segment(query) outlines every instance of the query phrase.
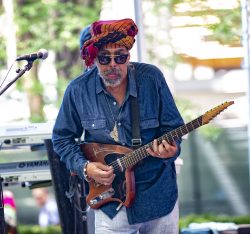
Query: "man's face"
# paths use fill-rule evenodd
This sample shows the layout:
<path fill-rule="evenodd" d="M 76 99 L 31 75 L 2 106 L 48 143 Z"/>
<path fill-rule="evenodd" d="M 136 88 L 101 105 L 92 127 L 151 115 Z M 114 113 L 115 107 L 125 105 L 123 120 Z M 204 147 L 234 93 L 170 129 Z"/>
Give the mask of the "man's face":
<path fill-rule="evenodd" d="M 35 191 L 32 193 L 34 198 L 36 202 L 39 207 L 43 207 L 46 202 L 48 198 L 48 194 L 45 192 L 37 190 L 38 191 Z"/>
<path fill-rule="evenodd" d="M 127 47 L 117 47 L 112 44 L 110 44 L 105 46 L 100 50 L 96 59 L 96 63 L 99 73 L 100 76 L 107 87 L 116 87 L 120 85 L 125 78 L 126 80 L 127 74 L 127 67 L 129 62 L 130 56 L 129 51 L 125 48 Z"/>

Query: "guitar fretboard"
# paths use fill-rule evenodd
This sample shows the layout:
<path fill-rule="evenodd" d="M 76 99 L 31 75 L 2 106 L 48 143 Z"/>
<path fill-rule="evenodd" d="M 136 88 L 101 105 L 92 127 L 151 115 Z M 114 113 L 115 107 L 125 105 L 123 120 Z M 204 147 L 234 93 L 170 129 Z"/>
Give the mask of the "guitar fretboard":
<path fill-rule="evenodd" d="M 202 116 L 199 117 L 173 130 L 158 138 L 157 139 L 158 144 L 159 144 L 164 140 L 166 140 L 170 145 L 173 141 L 181 139 L 181 137 L 194 130 L 203 125 L 202 122 Z M 148 147 L 152 148 L 153 144 L 153 141 L 149 143 L 128 154 L 124 155 L 120 160 L 121 163 L 124 168 L 128 168 L 134 166 L 135 164 L 150 155 L 148 153 L 146 150 Z"/>

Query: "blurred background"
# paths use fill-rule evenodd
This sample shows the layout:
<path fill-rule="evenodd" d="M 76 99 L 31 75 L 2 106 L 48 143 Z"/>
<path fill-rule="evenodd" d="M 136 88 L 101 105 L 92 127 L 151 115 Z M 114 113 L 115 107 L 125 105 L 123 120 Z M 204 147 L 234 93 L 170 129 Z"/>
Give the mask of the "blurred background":
<path fill-rule="evenodd" d="M 248 45 L 248 10 L 247 1 L 233 0 L 133 0 L 38 0 L 34 1 L 14 0 L 0 0 L 0 81 L 1 89 L 17 76 L 16 69 L 25 67 L 25 62 L 15 62 L 16 57 L 25 54 L 33 53 L 44 47 L 49 51 L 48 59 L 35 61 L 31 69 L 0 96 L 0 140 L 4 141 L 8 129 L 20 137 L 33 129 L 34 138 L 42 135 L 51 136 L 51 132 L 65 88 L 70 81 L 82 73 L 84 69 L 80 56 L 79 41 L 80 32 L 87 25 L 98 19 L 119 19 L 128 17 L 133 18 L 139 27 L 139 32 L 132 52 L 132 61 L 137 61 L 155 64 L 163 71 L 185 122 L 192 120 L 225 101 L 235 101 L 234 105 L 230 106 L 207 125 L 200 128 L 190 134 L 183 140 L 181 158 L 177 166 L 181 169 L 178 174 L 180 213 L 181 218 L 191 214 L 204 214 L 208 213 L 234 216 L 250 214 L 249 152 L 248 129 L 249 114 L 248 83 L 249 76 Z M 16 198 L 18 222 L 22 224 L 36 224 L 38 211 L 28 186 L 17 184 L 11 187 L 8 183 L 3 186 L 14 192 Z M 5 163 L 46 159 L 46 150 L 31 151 L 29 147 L 23 148 L 7 147 L 0 141 L 2 147 L 0 151 L 0 164 Z"/>

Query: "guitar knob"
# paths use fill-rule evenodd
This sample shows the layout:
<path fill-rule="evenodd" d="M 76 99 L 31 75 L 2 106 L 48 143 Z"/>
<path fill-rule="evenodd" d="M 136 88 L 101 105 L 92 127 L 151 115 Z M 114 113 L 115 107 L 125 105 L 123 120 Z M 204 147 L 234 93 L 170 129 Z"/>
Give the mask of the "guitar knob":
<path fill-rule="evenodd" d="M 96 205 L 97 204 L 97 200 L 96 199 L 92 199 L 91 201 L 90 199 L 90 205 Z"/>

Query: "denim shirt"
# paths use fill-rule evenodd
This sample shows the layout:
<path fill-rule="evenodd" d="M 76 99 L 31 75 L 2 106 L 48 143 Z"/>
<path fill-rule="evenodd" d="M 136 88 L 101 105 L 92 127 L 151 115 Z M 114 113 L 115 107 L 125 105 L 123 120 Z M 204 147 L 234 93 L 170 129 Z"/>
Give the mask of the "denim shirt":
<path fill-rule="evenodd" d="M 115 99 L 110 94 L 106 92 L 96 67 L 75 79 L 68 86 L 65 92 L 62 104 L 59 111 L 53 131 L 52 140 L 55 152 L 59 155 L 62 161 L 65 162 L 68 169 L 75 172 L 83 179 L 83 165 L 87 160 L 81 151 L 79 146 L 74 139 L 84 136 L 84 142 L 93 142 L 113 144 L 119 144 L 128 147 L 132 147 L 131 138 L 131 118 L 130 107 L 131 97 L 137 97 L 139 106 L 140 124 L 140 132 L 143 146 L 148 143 L 168 132 L 184 124 L 183 120 L 178 111 L 173 98 L 162 73 L 158 68 L 150 64 L 138 63 L 132 63 L 135 68 L 135 75 L 136 81 L 129 75 L 126 95 L 123 103 L 120 107 Z M 178 196 L 175 166 L 174 162 L 180 152 L 181 139 L 176 142 L 179 148 L 178 152 L 174 157 L 167 159 L 162 159 L 150 156 L 145 158 L 136 165 L 134 173 L 135 177 L 136 191 L 135 201 L 131 207 L 127 209 L 128 220 L 130 224 L 145 222 L 166 215 L 172 211 Z M 111 218 L 115 217 L 118 204 L 113 201 L 102 206 L 101 209 Z M 115 142 L 110 135 L 116 121 L 117 122 L 119 142 Z"/>

